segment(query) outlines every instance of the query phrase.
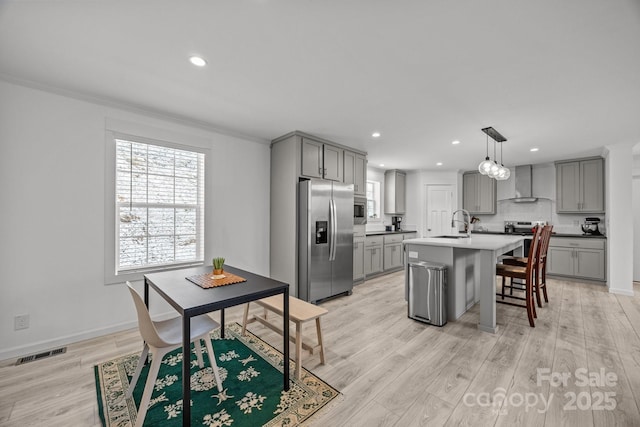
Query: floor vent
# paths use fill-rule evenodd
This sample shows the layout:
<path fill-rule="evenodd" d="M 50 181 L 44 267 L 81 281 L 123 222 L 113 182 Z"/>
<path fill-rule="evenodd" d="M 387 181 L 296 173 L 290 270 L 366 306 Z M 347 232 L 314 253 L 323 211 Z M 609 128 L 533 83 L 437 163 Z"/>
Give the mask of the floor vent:
<path fill-rule="evenodd" d="M 65 347 L 47 351 L 36 354 L 23 357 L 19 359 L 16 363 L 16 365 L 20 365 L 25 363 L 43 359 L 57 355 L 66 353 L 67 348 Z"/>

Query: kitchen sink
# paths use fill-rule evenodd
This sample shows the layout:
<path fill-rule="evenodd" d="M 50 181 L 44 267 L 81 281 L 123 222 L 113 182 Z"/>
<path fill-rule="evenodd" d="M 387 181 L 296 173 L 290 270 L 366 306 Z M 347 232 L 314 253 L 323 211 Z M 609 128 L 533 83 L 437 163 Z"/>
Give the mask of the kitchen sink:
<path fill-rule="evenodd" d="M 463 235 L 442 235 L 438 236 L 434 236 L 434 238 L 440 238 L 455 239 L 468 238 L 471 236 Z"/>

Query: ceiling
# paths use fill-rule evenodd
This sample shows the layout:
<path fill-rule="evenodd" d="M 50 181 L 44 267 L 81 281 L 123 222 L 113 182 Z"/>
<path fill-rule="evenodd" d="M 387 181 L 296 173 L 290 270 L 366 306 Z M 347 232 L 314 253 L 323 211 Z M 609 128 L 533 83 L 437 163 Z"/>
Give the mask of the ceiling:
<path fill-rule="evenodd" d="M 64 1 L 0 0 L 0 79 L 161 114 L 209 128 L 265 142 L 296 129 L 369 152 L 369 165 L 406 169 L 473 169 L 485 156 L 486 138 L 480 129 L 491 125 L 508 139 L 503 145 L 505 165 L 536 163 L 601 153 L 603 145 L 640 142 L 640 2 L 636 0 L 486 0 L 432 1 L 328 0 L 196 0 L 185 2 L 162 0 L 84 0 Z M 199 55 L 209 62 L 205 68 L 196 68 L 187 61 L 191 55 Z M 377 130 L 382 137 L 370 137 Z"/>

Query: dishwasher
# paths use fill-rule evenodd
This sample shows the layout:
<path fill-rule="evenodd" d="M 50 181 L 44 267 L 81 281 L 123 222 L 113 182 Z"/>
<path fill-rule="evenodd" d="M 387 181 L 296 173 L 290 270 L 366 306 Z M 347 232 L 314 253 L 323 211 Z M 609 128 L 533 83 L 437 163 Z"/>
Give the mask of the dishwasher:
<path fill-rule="evenodd" d="M 443 326 L 447 321 L 447 269 L 445 265 L 421 261 L 415 261 L 408 264 L 406 281 L 408 285 L 408 317 L 418 321 L 438 326 Z"/>

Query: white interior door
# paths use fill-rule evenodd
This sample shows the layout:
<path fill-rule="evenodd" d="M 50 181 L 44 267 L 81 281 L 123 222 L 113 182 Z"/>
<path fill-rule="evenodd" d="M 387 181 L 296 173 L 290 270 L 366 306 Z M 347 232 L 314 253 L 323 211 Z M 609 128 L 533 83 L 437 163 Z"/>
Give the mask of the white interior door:
<path fill-rule="evenodd" d="M 428 237 L 447 234 L 451 233 L 451 217 L 453 210 L 453 196 L 454 190 L 452 185 L 431 185 L 427 184 L 425 201 L 426 205 L 424 210 L 426 217 L 423 223 L 424 225 L 423 236 Z"/>

